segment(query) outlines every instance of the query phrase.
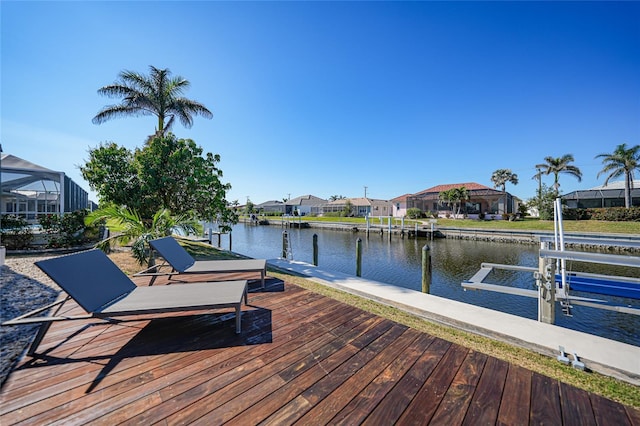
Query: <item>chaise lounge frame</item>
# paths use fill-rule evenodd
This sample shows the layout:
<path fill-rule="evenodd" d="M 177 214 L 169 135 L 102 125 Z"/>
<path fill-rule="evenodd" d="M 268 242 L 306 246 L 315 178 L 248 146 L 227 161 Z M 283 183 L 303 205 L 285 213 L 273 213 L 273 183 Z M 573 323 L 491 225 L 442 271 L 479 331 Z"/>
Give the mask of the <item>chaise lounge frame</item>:
<path fill-rule="evenodd" d="M 62 321 L 97 319 L 109 321 L 114 318 L 148 314 L 156 315 L 174 312 L 184 313 L 225 308 L 235 308 L 235 332 L 241 334 L 241 307 L 243 297 L 246 305 L 247 280 L 217 282 L 213 285 L 208 282 L 203 282 L 151 287 L 138 287 L 101 251 L 96 249 L 36 262 L 34 263 L 68 294 L 60 300 L 10 320 L 3 322 L 1 326 L 10 326 L 41 323 L 40 327 L 27 353 L 30 357 L 36 355 L 36 350 L 53 322 Z M 75 301 L 88 313 L 85 315 L 66 316 L 58 314 L 64 303 L 71 298 Z M 36 316 L 56 306 L 56 310 L 52 316 Z"/>
<path fill-rule="evenodd" d="M 157 265 L 135 274 L 134 276 L 151 276 L 150 286 L 153 284 L 157 276 L 167 276 L 172 277 L 184 274 L 201 274 L 224 273 L 253 272 L 260 273 L 261 284 L 261 288 L 265 289 L 266 265 L 266 259 L 260 259 L 214 260 L 195 260 L 178 242 L 174 237 L 170 236 L 149 241 L 150 246 L 161 256 L 172 269 L 172 272 L 148 272 L 157 269 L 167 265 Z"/>

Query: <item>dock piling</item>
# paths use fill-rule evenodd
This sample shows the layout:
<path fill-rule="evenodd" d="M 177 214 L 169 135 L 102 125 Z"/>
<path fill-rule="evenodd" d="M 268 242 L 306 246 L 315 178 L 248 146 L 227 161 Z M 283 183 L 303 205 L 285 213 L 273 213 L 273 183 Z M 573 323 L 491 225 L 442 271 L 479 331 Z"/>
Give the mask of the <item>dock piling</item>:
<path fill-rule="evenodd" d="M 356 276 L 361 277 L 362 257 L 362 240 L 363 239 L 359 238 L 356 241 Z"/>
<path fill-rule="evenodd" d="M 428 245 L 425 245 L 422 250 L 422 292 L 428 294 L 430 293 L 431 277 L 432 274 L 430 248 Z"/>
<path fill-rule="evenodd" d="M 318 236 L 319 235 L 315 234 L 313 236 L 313 262 L 314 266 L 318 266 Z"/>

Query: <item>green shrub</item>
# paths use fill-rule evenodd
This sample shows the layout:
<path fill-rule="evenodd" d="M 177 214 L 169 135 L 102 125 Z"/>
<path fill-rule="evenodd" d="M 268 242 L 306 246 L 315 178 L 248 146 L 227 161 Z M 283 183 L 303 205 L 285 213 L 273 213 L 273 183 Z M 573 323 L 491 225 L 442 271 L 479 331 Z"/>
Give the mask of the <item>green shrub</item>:
<path fill-rule="evenodd" d="M 518 212 L 520 215 L 520 217 L 525 218 L 523 217 L 527 216 L 528 208 L 526 203 L 523 203 L 518 205 Z"/>
<path fill-rule="evenodd" d="M 412 207 L 414 208 L 411 208 L 407 209 L 407 217 L 411 219 L 419 219 L 424 217 L 424 215 L 422 211 L 418 208 Z"/>
<path fill-rule="evenodd" d="M 629 208 L 621 207 L 612 207 L 608 208 L 587 209 L 591 220 L 614 221 L 640 221 L 640 207 L 633 207 Z"/>
<path fill-rule="evenodd" d="M 272 211 L 264 212 L 264 211 L 260 213 L 262 216 L 266 216 L 273 217 L 283 216 L 283 212 Z"/>
<path fill-rule="evenodd" d="M 593 208 L 583 209 L 579 208 L 573 209 L 563 209 L 563 219 L 568 220 L 588 220 L 611 221 L 640 221 L 640 207 L 625 208 L 623 207 L 612 207 L 608 208 Z"/>
<path fill-rule="evenodd" d="M 24 218 L 13 215 L 6 215 L 1 218 L 2 228 L 0 231 L 2 243 L 8 250 L 22 250 L 28 248 L 32 243 L 34 236 L 30 225 Z"/>
<path fill-rule="evenodd" d="M 563 209 L 563 220 L 587 220 L 591 219 L 591 213 L 589 209 Z"/>
<path fill-rule="evenodd" d="M 43 229 L 48 235 L 48 242 L 47 246 L 53 248 L 78 246 L 92 240 L 96 240 L 100 229 L 96 226 L 89 227 L 85 225 L 86 210 L 79 210 L 71 213 L 68 213 L 61 217 L 57 215 L 44 215 L 39 218 L 39 222 Z"/>

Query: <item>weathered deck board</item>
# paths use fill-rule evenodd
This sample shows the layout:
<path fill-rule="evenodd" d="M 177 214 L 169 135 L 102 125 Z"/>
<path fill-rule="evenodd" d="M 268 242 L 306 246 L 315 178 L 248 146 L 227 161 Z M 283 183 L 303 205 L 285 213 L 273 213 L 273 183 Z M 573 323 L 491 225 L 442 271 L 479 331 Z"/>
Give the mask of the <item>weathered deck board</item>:
<path fill-rule="evenodd" d="M 497 421 L 497 425 L 505 425 L 524 424 L 528 424 L 531 404 L 531 390 L 532 372 L 522 367 L 514 365 L 509 365 L 509 369 L 506 380 Z"/>
<path fill-rule="evenodd" d="M 572 387 L 528 370 L 417 331 L 294 286 L 270 278 L 267 290 L 256 289 L 249 294 L 249 306 L 243 307 L 242 335 L 234 334 L 234 311 L 228 309 L 183 316 L 174 313 L 160 318 L 138 317 L 133 321 L 96 324 L 86 321 L 54 323 L 42 343 L 38 358 L 27 357 L 12 373 L 0 394 L 0 425 L 26 424 L 256 424 L 464 424 L 619 424 L 640 425 L 640 411 Z M 83 313 L 77 305 L 69 301 L 60 312 L 71 315 Z M 232 274 L 228 279 L 243 279 L 243 274 Z"/>

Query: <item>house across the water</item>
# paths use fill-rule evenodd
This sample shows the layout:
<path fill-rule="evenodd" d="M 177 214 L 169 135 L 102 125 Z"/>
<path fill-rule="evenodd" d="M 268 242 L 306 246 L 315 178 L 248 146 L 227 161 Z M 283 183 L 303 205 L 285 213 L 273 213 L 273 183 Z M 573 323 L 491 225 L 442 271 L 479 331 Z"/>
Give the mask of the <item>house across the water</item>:
<path fill-rule="evenodd" d="M 607 185 L 600 186 L 585 190 L 574 191 L 562 196 L 562 199 L 566 201 L 567 208 L 595 208 L 618 207 L 625 207 L 625 188 L 624 181 L 618 181 L 616 182 L 611 182 Z M 640 206 L 640 180 L 634 180 L 631 191 L 632 206 Z"/>
<path fill-rule="evenodd" d="M 477 218 L 482 214 L 488 218 L 501 219 L 503 214 L 510 214 L 518 212 L 519 199 L 508 192 L 504 193 L 498 190 L 473 182 L 437 185 L 414 194 L 407 194 L 393 199 L 395 215 L 404 216 L 408 208 L 417 208 L 424 212 L 429 212 L 441 216 L 454 213 L 451 205 L 443 204 L 440 200 L 440 193 L 453 189 L 464 187 L 470 199 L 462 202 L 459 214 L 464 214 L 471 218 Z"/>

